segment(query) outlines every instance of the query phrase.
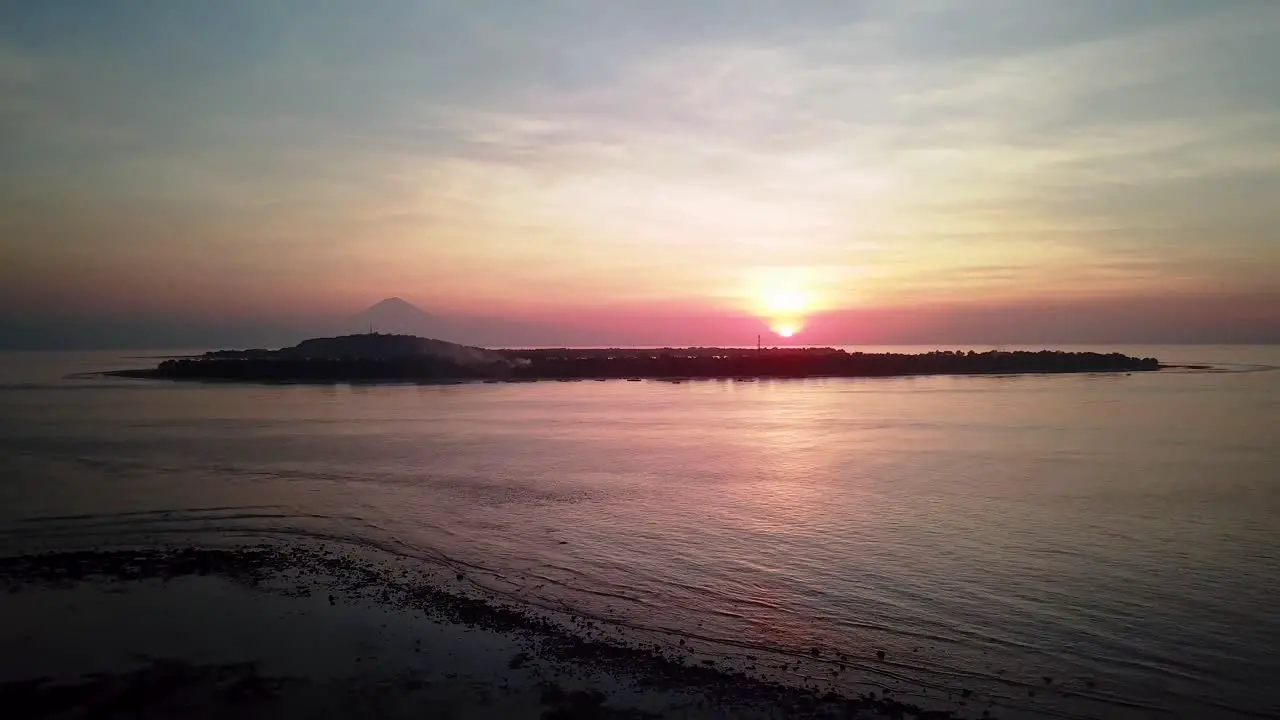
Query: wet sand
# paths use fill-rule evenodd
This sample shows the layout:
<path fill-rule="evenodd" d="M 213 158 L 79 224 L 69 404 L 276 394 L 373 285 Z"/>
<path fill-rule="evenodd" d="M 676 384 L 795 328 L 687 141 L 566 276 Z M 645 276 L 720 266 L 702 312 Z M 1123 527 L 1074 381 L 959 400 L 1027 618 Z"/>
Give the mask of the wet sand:
<path fill-rule="evenodd" d="M 176 548 L 52 553 L 0 559 L 0 647 L 0 703 L 7 717 L 358 717 L 523 718 L 726 718 L 730 717 L 909 718 L 992 717 L 996 709 L 960 696 L 927 709 L 888 687 L 851 697 L 835 694 L 817 678 L 797 685 L 777 681 L 753 662 L 736 668 L 689 648 L 628 640 L 589 620 L 533 613 L 462 589 L 464 578 L 364 556 L 344 548 L 255 546 L 239 548 Z"/>

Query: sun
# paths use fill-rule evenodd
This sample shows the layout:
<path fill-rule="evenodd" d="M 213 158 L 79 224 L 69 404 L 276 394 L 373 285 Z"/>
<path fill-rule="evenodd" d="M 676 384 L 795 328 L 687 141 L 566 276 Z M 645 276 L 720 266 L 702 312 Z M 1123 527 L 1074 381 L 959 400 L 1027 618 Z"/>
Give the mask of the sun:
<path fill-rule="evenodd" d="M 757 291 L 754 312 L 769 328 L 773 333 L 782 338 L 791 338 L 801 331 L 806 322 L 806 318 L 813 310 L 814 304 L 813 295 L 791 283 L 768 284 Z"/>

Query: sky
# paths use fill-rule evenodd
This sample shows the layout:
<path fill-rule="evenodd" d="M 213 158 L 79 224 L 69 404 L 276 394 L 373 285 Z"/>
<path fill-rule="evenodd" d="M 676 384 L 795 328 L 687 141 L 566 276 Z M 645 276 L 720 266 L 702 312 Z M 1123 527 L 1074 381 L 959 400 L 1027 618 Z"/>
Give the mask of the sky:
<path fill-rule="evenodd" d="M 7 0 L 0 10 L 0 347 L 180 347 L 295 342 L 392 295 L 453 321 L 454 340 L 491 344 L 753 344 L 757 333 L 802 344 L 1280 342 L 1280 3 L 1273 0 L 616 0 L 191 0 Z"/>

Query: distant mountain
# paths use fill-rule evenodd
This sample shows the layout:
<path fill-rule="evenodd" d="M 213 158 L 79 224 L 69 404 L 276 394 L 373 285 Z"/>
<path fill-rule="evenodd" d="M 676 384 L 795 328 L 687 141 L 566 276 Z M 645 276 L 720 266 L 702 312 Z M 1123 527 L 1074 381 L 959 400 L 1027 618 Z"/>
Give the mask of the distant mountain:
<path fill-rule="evenodd" d="M 376 333 L 410 335 L 427 338 L 434 338 L 471 346 L 496 347 L 530 346 L 547 343 L 556 344 L 585 344 L 591 342 L 589 334 L 575 336 L 573 329 L 542 321 L 519 318 L 508 318 L 485 315 L 460 314 L 438 315 L 425 312 L 411 303 L 399 297 L 390 297 L 359 313 L 308 333 L 314 335 L 342 335 Z"/>
<path fill-rule="evenodd" d="M 348 331 L 367 332 L 371 329 L 376 332 L 407 335 L 430 336 L 439 335 L 443 325 L 441 320 L 423 311 L 411 303 L 398 297 L 393 297 L 381 301 L 348 319 Z"/>

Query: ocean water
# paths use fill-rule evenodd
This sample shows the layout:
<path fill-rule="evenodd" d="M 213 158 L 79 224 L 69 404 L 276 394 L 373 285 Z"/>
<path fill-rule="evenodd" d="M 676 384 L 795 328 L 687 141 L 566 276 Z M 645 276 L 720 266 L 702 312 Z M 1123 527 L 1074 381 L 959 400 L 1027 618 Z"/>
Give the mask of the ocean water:
<path fill-rule="evenodd" d="M 1072 717 L 1280 717 L 1280 347 L 1183 347 L 1104 348 L 1215 368 L 1133 374 L 720 382 L 601 382 L 432 386 L 277 386 L 182 384 L 73 377 L 69 373 L 150 365 L 117 353 L 19 353 L 0 355 L 0 552 L 174 541 L 335 540 L 425 563 L 457 567 L 473 582 L 518 601 L 600 619 L 648 641 L 697 643 L 732 660 L 753 656 L 805 660 L 787 679 L 800 683 L 843 654 L 842 679 L 941 693 L 966 690 L 1012 714 Z"/>

